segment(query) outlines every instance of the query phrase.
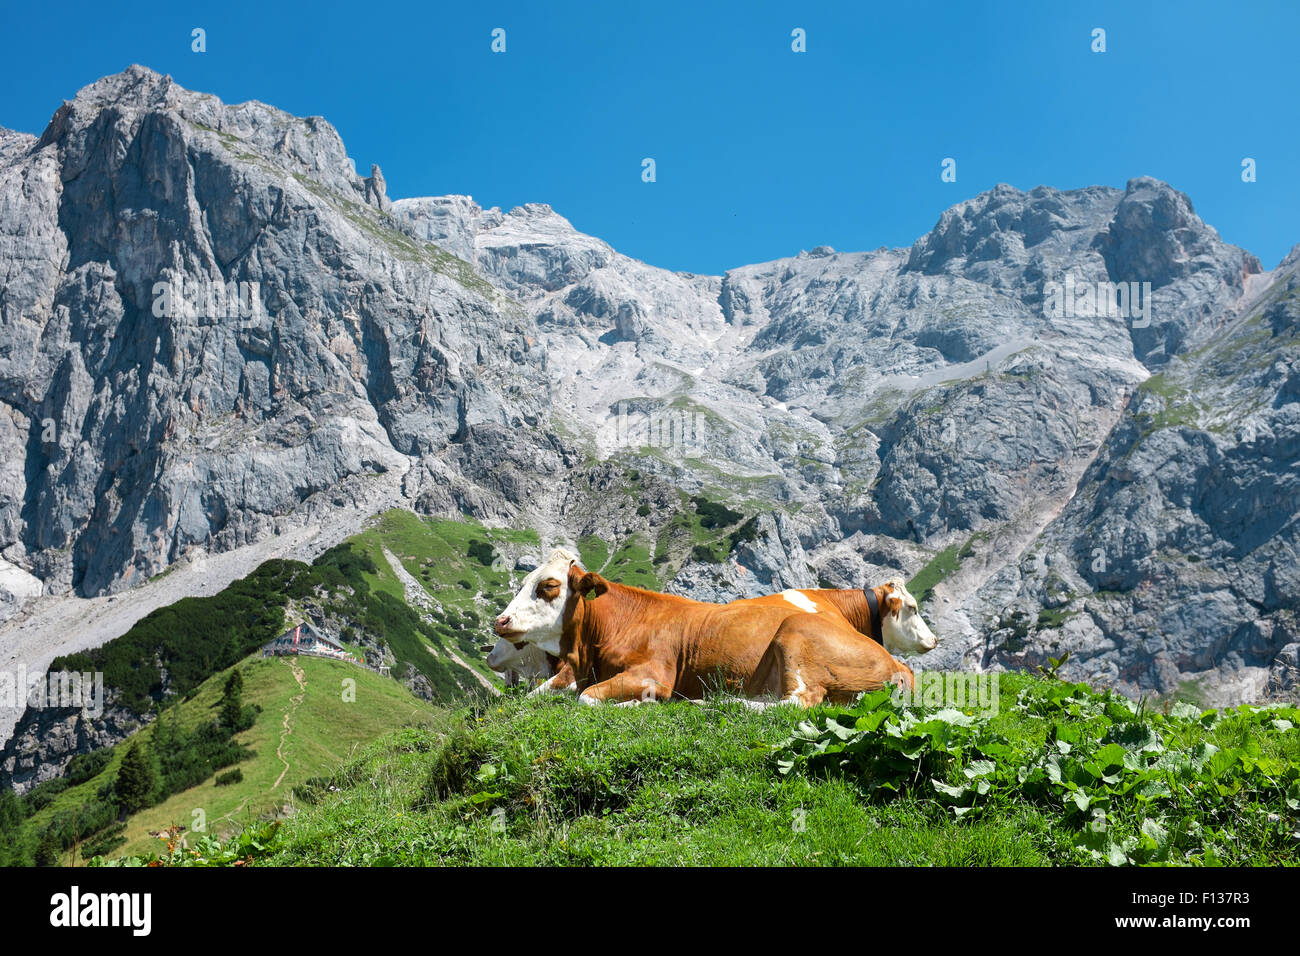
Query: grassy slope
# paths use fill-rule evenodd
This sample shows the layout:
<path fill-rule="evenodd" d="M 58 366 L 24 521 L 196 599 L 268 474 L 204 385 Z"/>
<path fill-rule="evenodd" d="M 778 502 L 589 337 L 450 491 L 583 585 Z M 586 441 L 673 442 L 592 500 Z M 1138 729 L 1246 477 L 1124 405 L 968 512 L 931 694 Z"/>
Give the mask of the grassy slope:
<path fill-rule="evenodd" d="M 287 659 L 250 658 L 238 665 L 244 680 L 243 703 L 262 707 L 254 726 L 235 738 L 255 751 L 255 756 L 238 764 L 244 779 L 239 783 L 217 787 L 212 779 L 128 818 L 127 843 L 113 854 L 145 853 L 158 849 L 159 841 L 147 834 L 174 824 L 192 826 L 194 809 L 205 811 L 209 834 L 229 833 L 288 802 L 293 786 L 329 771 L 348 758 L 359 745 L 368 744 L 397 728 L 428 724 L 436 711 L 395 682 L 349 663 L 306 657 L 297 662 L 305 679 L 305 692 L 300 688 Z M 104 782 L 113 778 L 132 739 L 153 740 L 156 722 L 117 746 L 108 767 L 93 779 L 68 789 L 27 822 L 30 827 L 42 829 L 59 809 L 74 809 L 89 799 Z M 193 697 L 168 710 L 165 717 L 189 729 L 215 719 L 228 670 L 207 680 Z M 280 746 L 286 713 L 291 715 L 292 731 L 285 736 L 282 752 L 290 765 L 278 787 L 271 788 L 286 765 L 275 753 Z M 355 702 L 344 702 L 341 683 L 346 677 L 356 681 Z"/>
<path fill-rule="evenodd" d="M 240 764 L 243 783 L 218 787 L 211 781 L 173 797 L 131 819 L 123 852 L 148 852 L 156 841 L 146 834 L 174 824 L 191 825 L 194 809 L 202 808 L 212 832 L 226 832 L 235 822 L 246 823 L 279 806 L 294 785 L 329 770 L 349 755 L 351 748 L 404 725 L 417 710 L 427 717 L 432 708 L 413 699 L 402 685 L 351 665 L 316 659 L 303 659 L 309 690 L 285 751 L 292 768 L 272 794 L 271 789 L 284 764 L 274 755 L 280 741 L 281 722 L 299 689 L 287 664 L 256 659 L 238 665 L 245 670 L 245 703 L 264 707 L 256 726 L 236 738 L 257 752 L 257 759 Z M 430 626 L 399 641 L 394 633 L 380 635 L 400 657 L 405 653 L 445 670 L 462 690 L 450 700 L 481 693 L 482 683 L 466 676 L 460 662 L 493 683 L 497 678 L 487 667 L 477 646 L 490 638 L 487 624 L 512 593 L 514 576 L 507 570 L 518 551 L 539 549 L 537 534 L 531 530 L 489 529 L 472 520 L 425 518 L 400 509 L 378 516 L 369 528 L 340 546 L 368 557 L 375 570 L 358 572 L 372 592 L 404 603 L 404 589 L 383 552 L 387 547 L 415 579 L 423 583 L 435 604 Z M 57 814 L 76 811 L 115 777 L 128 743 L 117 745 L 106 768 L 88 782 L 67 788 L 23 827 L 28 834 L 40 833 Z M 166 717 L 188 730 L 212 719 L 228 669 L 203 682 L 192 698 L 166 710 Z M 648 549 L 635 535 L 613 555 L 610 570 L 622 579 L 655 586 Z M 344 705 L 337 694 L 321 694 L 326 668 L 358 681 L 358 705 Z M 317 594 L 313 602 L 336 608 L 336 597 Z M 290 613 L 298 620 L 300 597 L 290 602 Z M 490 556 L 499 553 L 508 559 L 493 566 Z M 143 740 L 152 740 L 153 727 L 143 730 Z M 357 630 L 366 630 L 361 620 L 352 619 Z M 328 678 L 335 686 L 341 675 Z"/>
<path fill-rule="evenodd" d="M 570 701 L 508 702 L 445 737 L 408 732 L 393 744 L 375 748 L 335 779 L 343 791 L 300 813 L 287 827 L 280 852 L 266 861 L 274 865 L 402 864 L 548 865 L 619 864 L 805 865 L 812 864 L 1040 864 L 1048 861 L 1034 846 L 1033 833 L 1045 827 L 1041 818 L 1008 819 L 961 828 L 928 821 L 909 800 L 886 807 L 868 806 L 844 780 L 781 779 L 772 771 L 769 747 L 785 738 L 806 715 L 783 707 L 760 714 L 731 703 L 705 708 L 685 704 L 634 708 L 580 708 Z M 509 775 L 505 781 L 478 781 L 485 762 Z M 505 797 L 475 802 L 475 793 L 507 793 Z M 505 815 L 497 818 L 488 810 L 499 803 Z"/>
<path fill-rule="evenodd" d="M 398 661 L 394 677 L 405 677 L 408 664 L 425 673 L 440 701 L 459 700 L 498 680 L 487 667 L 478 646 L 493 640 L 490 624 L 513 592 L 510 569 L 520 551 L 539 551 L 538 535 L 531 530 L 489 529 L 471 519 L 426 518 L 403 509 L 394 509 L 375 517 L 367 529 L 318 558 L 317 565 L 340 552 L 360 557 L 371 569 L 354 571 L 358 561 L 342 561 L 369 592 L 367 606 L 378 613 L 373 618 L 355 601 L 348 599 L 348 587 L 310 602 L 328 617 L 344 645 L 356 652 L 361 633 L 385 643 Z M 414 604 L 408 606 L 402 581 L 393 570 L 385 550 L 393 555 L 412 578 L 423 586 L 433 604 L 428 613 Z"/>
<path fill-rule="evenodd" d="M 568 700 L 505 699 L 464 713 L 443 733 L 410 731 L 371 749 L 334 775 L 337 792 L 317 791 L 319 802 L 301 810 L 281 831 L 276 849 L 265 862 L 276 865 L 405 864 L 812 864 L 1035 865 L 1088 862 L 1069 849 L 1063 809 L 1017 802 L 983 818 L 956 820 L 927 788 L 886 801 L 869 796 L 851 776 L 776 773 L 772 751 L 810 714 L 786 707 L 757 713 L 724 701 L 703 707 L 681 704 L 628 708 L 583 708 Z M 1174 744 L 1185 749 L 1202 740 L 1228 749 L 1254 741 L 1264 753 L 1293 765 L 1300 763 L 1300 730 L 1261 733 L 1257 725 L 1229 714 L 1212 727 L 1193 726 Z M 1045 747 L 1049 723 L 1014 705 L 1021 688 L 1045 688 L 1048 683 L 1019 675 L 1002 675 L 1002 706 L 991 727 L 1027 747 Z M 1237 863 L 1296 863 L 1296 844 L 1278 851 L 1286 835 L 1260 836 L 1255 828 L 1300 827 L 1300 820 L 1264 825 L 1248 807 L 1238 823 L 1243 845 L 1235 850 L 1236 828 L 1222 843 Z"/>

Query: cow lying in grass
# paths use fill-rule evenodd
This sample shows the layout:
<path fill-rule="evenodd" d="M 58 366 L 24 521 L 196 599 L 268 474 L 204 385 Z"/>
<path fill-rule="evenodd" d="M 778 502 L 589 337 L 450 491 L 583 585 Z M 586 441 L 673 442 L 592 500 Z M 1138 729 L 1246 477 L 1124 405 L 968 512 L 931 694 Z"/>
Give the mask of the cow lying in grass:
<path fill-rule="evenodd" d="M 547 680 L 556 675 L 559 668 L 558 659 L 546 653 L 535 645 L 524 642 L 516 644 L 501 636 L 494 644 L 481 646 L 480 651 L 485 654 L 488 667 L 499 675 L 507 687 L 522 684 L 532 685 L 539 680 Z"/>
<path fill-rule="evenodd" d="M 852 592 L 864 606 L 879 608 L 878 612 L 865 611 L 865 626 L 875 631 L 875 639 L 868 638 L 845 611 L 837 604 L 837 613 L 808 612 L 787 618 L 769 645 L 761 661 L 744 686 L 746 696 L 755 698 L 774 696 L 782 701 L 812 707 L 824 702 L 847 703 L 860 691 L 877 689 L 885 683 L 905 682 L 910 687 L 914 686 L 912 670 L 884 649 L 924 653 L 934 648 L 936 639 L 921 617 L 916 601 L 901 581 L 895 580 L 864 592 Z M 835 599 L 827 594 L 820 600 L 830 604 Z M 890 664 L 897 670 L 886 673 Z M 803 592 L 806 597 L 819 592 Z"/>
<path fill-rule="evenodd" d="M 864 590 L 842 589 L 813 589 L 787 590 L 774 595 L 738 600 L 732 604 L 749 604 L 758 603 L 781 606 L 790 605 L 808 613 L 839 614 L 851 628 L 860 634 L 870 637 L 892 654 L 924 654 L 935 648 L 937 639 L 920 615 L 917 603 L 901 580 L 893 579 L 884 585 Z"/>
<path fill-rule="evenodd" d="M 763 604 L 813 613 L 838 613 L 861 635 L 870 636 L 894 655 L 926 653 L 935 647 L 936 640 L 920 616 L 915 602 L 900 580 L 870 590 L 828 589 L 787 590 L 778 594 L 733 602 L 737 604 Z M 542 681 L 533 693 L 577 691 L 572 669 L 564 662 L 531 643 L 500 636 L 495 644 L 482 647 L 489 667 L 502 676 L 507 686 Z M 498 628 L 510 628 L 510 617 L 504 614 L 498 620 Z M 854 651 L 851 643 L 845 650 Z"/>
<path fill-rule="evenodd" d="M 560 661 L 560 671 L 548 684 L 571 680 L 584 702 L 701 698 L 707 685 L 742 692 L 752 685 L 758 692 L 779 691 L 783 698 L 809 707 L 826 696 L 877 688 L 894 679 L 911 683 L 911 671 L 884 648 L 890 643 L 899 651 L 923 652 L 934 647 L 934 639 L 900 581 L 873 590 L 879 613 L 881 644 L 858 632 L 828 591 L 792 592 L 719 606 L 614 583 L 583 569 L 571 553 L 558 548 L 543 565 L 532 572 L 495 624 L 498 635 L 514 646 L 532 644 Z M 840 669 L 832 674 L 816 666 L 816 635 L 825 640 Z M 761 687 L 753 681 L 761 662 L 763 666 Z"/>

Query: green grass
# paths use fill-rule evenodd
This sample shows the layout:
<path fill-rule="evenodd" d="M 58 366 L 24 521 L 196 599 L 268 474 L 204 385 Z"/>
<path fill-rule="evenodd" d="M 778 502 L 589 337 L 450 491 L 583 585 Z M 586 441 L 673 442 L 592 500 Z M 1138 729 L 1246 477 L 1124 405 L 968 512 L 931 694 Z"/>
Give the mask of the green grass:
<path fill-rule="evenodd" d="M 469 518 L 450 519 L 424 517 L 402 509 L 393 509 L 380 516 L 375 525 L 348 541 L 357 549 L 367 554 L 379 570 L 377 574 L 366 576 L 370 585 L 403 600 L 404 591 L 400 581 L 392 574 L 383 552 L 385 546 L 399 559 L 407 572 L 420 581 L 438 602 L 465 608 L 475 606 L 475 594 L 480 593 L 498 598 L 508 592 L 510 583 L 509 563 L 493 569 L 491 558 L 486 563 L 476 555 L 484 544 L 488 553 L 511 554 L 518 546 L 538 551 L 538 538 L 535 531 L 490 529 Z M 459 580 L 470 580 L 473 591 L 458 586 Z"/>
<path fill-rule="evenodd" d="M 1072 611 L 1062 608 L 1051 609 L 1045 608 L 1038 613 L 1037 624 L 1039 628 L 1049 629 L 1061 627 L 1068 619 L 1076 615 L 1079 611 Z"/>
<path fill-rule="evenodd" d="M 936 553 L 907 583 L 908 590 L 915 598 L 919 605 L 925 605 L 934 587 L 957 570 L 963 557 L 972 553 L 969 539 L 964 546 L 954 543 Z"/>
<path fill-rule="evenodd" d="M 653 556 L 642 534 L 632 534 L 611 555 L 604 571 L 605 576 L 621 583 L 657 591 L 662 589 L 663 583 L 655 572 L 653 566 Z"/>
<path fill-rule="evenodd" d="M 843 780 L 780 779 L 772 769 L 771 745 L 788 735 L 805 715 L 784 709 L 758 714 L 731 703 L 701 709 L 687 704 L 636 708 L 581 708 L 570 701 L 509 701 L 483 713 L 464 715 L 458 727 L 445 734 L 406 733 L 394 744 L 378 747 L 342 771 L 331 783 L 345 789 L 300 812 L 283 830 L 280 849 L 265 861 L 271 865 L 426 864 L 521 865 L 815 865 L 819 864 L 1038 865 L 1048 861 L 1033 845 L 1033 833 L 1044 825 L 1031 815 L 980 824 L 954 834 L 946 821 L 927 820 L 909 800 L 882 808 L 864 804 L 854 786 Z"/>
<path fill-rule="evenodd" d="M 955 823 L 976 822 L 1026 811 L 1041 812 L 1049 822 L 1045 846 L 1052 861 L 1066 864 L 1297 865 L 1300 851 L 1300 709 L 1289 704 L 1210 711 L 1182 701 L 1137 702 L 1079 684 L 1005 676 L 1000 712 L 991 718 L 969 711 L 899 706 L 886 691 L 867 696 L 851 709 L 819 717 L 800 727 L 777 757 L 781 772 L 848 778 L 877 800 L 926 795 Z"/>
<path fill-rule="evenodd" d="M 583 567 L 588 570 L 598 572 L 603 572 L 610 560 L 610 553 L 607 545 L 602 538 L 592 535 L 580 537 L 578 541 L 579 554 Z"/>
<path fill-rule="evenodd" d="M 672 555 L 679 554 L 683 564 L 686 559 L 715 563 L 724 562 L 740 542 L 753 539 L 755 532 L 754 519 L 748 519 L 743 511 L 735 511 L 720 503 L 711 500 L 705 495 L 688 496 L 683 492 L 681 496 L 681 506 L 661 528 L 656 540 L 652 564 L 656 567 L 666 564 Z M 675 572 L 663 574 L 664 579 L 670 579 Z M 747 507 L 749 503 L 742 503 L 741 508 Z"/>
<path fill-rule="evenodd" d="M 438 712 L 394 681 L 345 662 L 305 657 L 296 660 L 306 683 L 303 689 L 296 681 L 288 659 L 252 657 L 237 665 L 243 679 L 243 704 L 261 707 L 253 727 L 236 735 L 236 741 L 252 749 L 254 755 L 237 763 L 244 780 L 218 788 L 213 777 L 128 818 L 124 845 L 112 854 L 148 853 L 159 849 L 159 840 L 149 834 L 173 825 L 193 826 L 201 809 L 209 835 L 228 838 L 249 823 L 276 812 L 289 801 L 293 787 L 334 768 L 351 756 L 356 749 L 405 726 L 428 726 Z M 60 812 L 73 811 L 91 799 L 104 784 L 115 778 L 125 752 L 134 740 L 151 745 L 161 725 L 157 721 L 112 748 L 112 756 L 103 770 L 90 780 L 62 791 L 48 806 L 29 817 L 24 829 L 31 840 Z M 168 709 L 164 718 L 189 731 L 216 718 L 222 690 L 230 670 L 221 671 L 203 683 L 192 696 Z M 355 681 L 355 700 L 344 700 L 344 680 Z M 285 715 L 289 716 L 291 730 L 285 733 Z"/>
<path fill-rule="evenodd" d="M 857 710 L 775 708 L 756 713 L 731 702 L 587 708 L 569 699 L 506 699 L 455 713 L 440 730 L 408 730 L 373 747 L 314 785 L 254 863 L 276 865 L 924 865 L 979 866 L 1143 862 L 1261 864 L 1296 864 L 1300 798 L 1300 735 L 1279 712 L 1245 708 L 1203 715 L 1196 709 L 1164 715 L 1076 685 L 1004 673 L 998 714 L 987 719 L 947 712 L 899 709 L 885 696 L 864 699 Z M 1079 763 L 1108 736 L 1121 740 L 1136 769 L 1114 769 L 1115 785 L 1086 781 L 1067 758 L 1073 748 Z M 1099 809 L 1111 820 L 1110 847 L 1093 855 L 1083 834 Z M 1158 751 L 1188 792 L 1163 796 L 1151 780 L 1167 771 L 1154 763 Z M 1209 754 L 1217 748 L 1211 772 L 1191 773 L 1185 755 Z M 1080 782 L 1071 789 L 1046 783 L 1054 768 L 1064 768 Z M 1014 776 L 1021 762 L 1042 765 L 1021 789 Z M 228 860 L 242 852 L 229 847 L 206 850 L 204 860 Z M 899 736 L 863 727 L 880 716 L 899 728 Z M 916 738 L 917 754 L 908 758 L 888 743 Z M 963 794 L 961 784 L 983 777 L 997 785 Z M 1127 774 L 1144 776 L 1139 789 L 1121 793 Z M 1193 837 L 1170 837 L 1175 820 Z M 1092 805 L 1082 810 L 1075 789 L 1087 792 Z"/>
<path fill-rule="evenodd" d="M 300 688 L 286 659 L 256 659 L 242 665 L 245 701 L 263 707 L 256 724 L 238 738 L 255 751 L 256 756 L 237 765 L 245 778 L 241 783 L 216 788 L 213 779 L 131 817 L 122 854 L 152 850 L 157 841 L 147 834 L 175 824 L 189 825 L 196 807 L 206 811 L 209 832 L 228 834 L 288 803 L 292 788 L 339 765 L 357 749 L 407 725 L 426 725 L 434 718 L 435 708 L 410 694 L 402 685 L 359 667 L 327 659 L 301 658 L 298 662 L 305 679 L 305 689 Z M 223 678 L 219 675 L 202 694 L 189 704 L 205 714 L 214 708 Z M 355 681 L 355 700 L 345 700 L 345 681 Z M 284 733 L 284 716 L 290 715 L 291 733 Z"/>
<path fill-rule="evenodd" d="M 1175 382 L 1165 373 L 1156 373 L 1138 386 L 1138 393 L 1157 396 L 1160 400 L 1158 410 L 1148 411 L 1145 402 L 1137 416 L 1143 438 L 1158 430 L 1184 426 L 1197 427 L 1201 409 L 1184 386 Z"/>
<path fill-rule="evenodd" d="M 389 645 L 400 661 L 415 666 L 432 679 L 439 676 L 430 670 L 444 666 L 454 674 L 461 669 L 452 661 L 430 660 L 428 647 L 440 654 L 449 649 L 476 673 L 491 681 L 498 679 L 487 668 L 477 647 L 491 636 L 488 624 L 513 593 L 512 574 L 513 556 L 520 550 L 540 551 L 539 538 L 531 529 L 490 529 L 469 518 L 426 518 L 399 508 L 382 514 L 371 527 L 344 543 L 346 547 L 366 558 L 375 569 L 362 571 L 368 588 L 385 594 L 394 602 L 405 603 L 405 588 L 393 572 L 383 550 L 387 548 L 411 576 L 423 586 L 433 600 L 432 623 L 415 629 L 414 642 L 402 627 Z M 444 675 L 434 682 L 447 684 Z"/>

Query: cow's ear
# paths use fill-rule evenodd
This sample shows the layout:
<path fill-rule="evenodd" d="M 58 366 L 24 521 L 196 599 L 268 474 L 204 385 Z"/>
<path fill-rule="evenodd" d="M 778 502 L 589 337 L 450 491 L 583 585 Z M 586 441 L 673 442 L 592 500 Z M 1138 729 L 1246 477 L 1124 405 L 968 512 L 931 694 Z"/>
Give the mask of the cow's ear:
<path fill-rule="evenodd" d="M 586 572 L 576 561 L 572 561 L 569 566 L 567 576 L 567 581 L 570 592 L 577 592 L 580 584 Z"/>
<path fill-rule="evenodd" d="M 587 572 L 581 579 L 578 585 L 578 592 L 588 598 L 599 596 L 608 590 L 608 582 L 598 574 L 593 572 Z"/>
<path fill-rule="evenodd" d="M 886 609 L 886 615 L 900 616 L 903 602 L 901 597 L 891 594 L 884 602 Z"/>

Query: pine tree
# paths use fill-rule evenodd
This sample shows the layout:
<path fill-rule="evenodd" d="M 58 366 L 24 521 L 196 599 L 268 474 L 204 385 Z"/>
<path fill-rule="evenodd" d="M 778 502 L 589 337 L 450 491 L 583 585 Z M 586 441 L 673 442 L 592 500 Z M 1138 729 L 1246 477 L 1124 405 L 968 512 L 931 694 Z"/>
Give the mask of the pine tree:
<path fill-rule="evenodd" d="M 36 849 L 34 862 L 37 866 L 46 867 L 52 867 L 59 866 L 62 861 L 63 848 L 56 834 L 53 825 L 45 830 L 44 834 Z"/>
<path fill-rule="evenodd" d="M 242 689 L 243 683 L 239 669 L 233 670 L 224 687 L 220 721 L 222 725 L 232 733 L 242 729 L 243 721 Z"/>
<path fill-rule="evenodd" d="M 11 831 L 17 831 L 25 816 L 20 801 L 11 789 L 0 790 L 0 835 Z"/>
<path fill-rule="evenodd" d="M 127 751 L 119 770 L 115 786 L 115 793 L 124 817 L 148 806 L 158 783 L 156 771 L 148 755 L 137 741 Z"/>

